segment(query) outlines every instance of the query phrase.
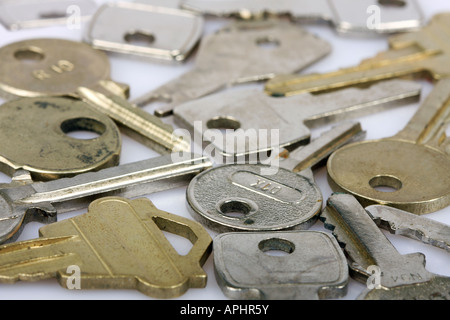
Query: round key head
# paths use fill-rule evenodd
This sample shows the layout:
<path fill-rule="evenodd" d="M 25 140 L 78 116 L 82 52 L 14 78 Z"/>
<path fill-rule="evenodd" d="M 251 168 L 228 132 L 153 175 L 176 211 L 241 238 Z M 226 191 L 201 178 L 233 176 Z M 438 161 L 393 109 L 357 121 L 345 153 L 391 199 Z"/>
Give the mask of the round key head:
<path fill-rule="evenodd" d="M 110 79 L 110 64 L 106 54 L 83 43 L 60 39 L 31 39 L 10 44 L 0 49 L 0 59 L 2 63 L 0 67 L 0 94 L 6 98 L 17 97 L 58 96 L 73 95 L 79 87 L 87 87 L 92 88 Z M 123 87 L 124 92 L 128 89 Z"/>
<path fill-rule="evenodd" d="M 0 169 L 10 175 L 21 169 L 29 171 L 34 180 L 49 180 L 72 176 L 85 172 L 97 170 L 117 165 L 120 159 L 121 145 L 121 134 L 115 123 L 108 117 L 92 109 L 85 103 L 76 99 L 57 97 L 23 98 L 11 101 L 0 106 Z"/>
<path fill-rule="evenodd" d="M 241 164 L 232 164 L 210 169 L 200 174 L 191 181 L 187 191 L 188 208 L 195 219 L 217 232 L 243 231 L 272 231 L 296 229 L 307 229 L 317 220 L 317 216 L 322 208 L 323 197 L 320 190 L 313 181 L 304 176 L 282 168 L 275 168 L 265 165 Z"/>
<path fill-rule="evenodd" d="M 392 138 L 373 141 L 368 141 L 351 144 L 340 149 L 330 156 L 328 163 L 328 173 L 330 184 L 335 191 L 343 191 L 353 194 L 364 206 L 377 203 L 391 206 L 417 214 L 423 214 L 433 212 L 450 205 L 450 157 L 443 150 L 409 141 Z"/>

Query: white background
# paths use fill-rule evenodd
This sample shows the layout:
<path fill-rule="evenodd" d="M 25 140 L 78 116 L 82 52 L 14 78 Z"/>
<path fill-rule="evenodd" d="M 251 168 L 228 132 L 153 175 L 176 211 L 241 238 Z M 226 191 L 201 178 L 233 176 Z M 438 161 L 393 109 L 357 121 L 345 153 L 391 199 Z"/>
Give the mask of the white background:
<path fill-rule="evenodd" d="M 110 55 L 112 67 L 112 79 L 131 85 L 131 100 L 182 74 L 191 68 L 195 60 L 195 56 L 185 63 L 180 65 L 161 64 L 153 61 L 141 61 L 128 56 Z M 353 66 L 363 59 L 373 57 L 377 52 L 387 49 L 386 36 L 367 39 L 338 36 L 330 26 L 306 25 L 304 27 L 330 43 L 333 48 L 332 53 L 324 59 L 303 71 L 303 73 L 332 71 L 342 67 Z M 0 299 L 10 299 L 79 300 L 83 299 L 120 300 L 137 300 L 150 298 L 134 290 L 92 290 L 73 291 L 61 288 L 54 278 L 34 283 L 21 282 L 9 285 L 0 284 Z M 417 110 L 419 103 L 400 107 L 358 119 L 367 133 L 367 139 L 373 139 L 392 136 L 402 129 Z M 430 272 L 450 276 L 450 254 L 444 251 L 401 236 L 396 236 L 384 232 L 401 254 L 420 252 L 426 254 L 427 268 Z M 79 41 L 83 39 L 83 30 L 69 30 L 64 26 L 11 32 L 0 26 L 0 46 L 24 39 L 44 37 L 56 37 Z M 185 188 L 154 194 L 148 196 L 159 209 L 191 219 L 186 207 Z M 213 257 L 211 254 L 204 267 L 208 275 L 208 286 L 203 289 L 192 289 L 178 299 L 201 300 L 217 300 L 226 299 L 216 282 L 213 267 Z M 122 163 L 128 163 L 158 156 L 155 152 L 125 136 L 123 140 Z M 443 0 L 419 0 L 427 21 L 436 13 L 450 10 L 450 2 Z M 321 188 L 325 201 L 332 192 L 326 180 L 326 171 L 323 167 L 315 172 L 316 181 Z M 41 223 L 31 223 L 26 226 L 19 240 L 36 239 Z M 227 23 L 227 19 L 207 18 L 204 33 L 211 33 Z M 425 216 L 450 225 L 450 207 Z M 365 285 L 350 280 L 348 295 L 343 299 L 353 299 L 364 289 Z M 432 88 L 432 84 L 423 81 L 422 102 Z M 82 213 L 84 211 L 58 215 L 59 221 Z M 185 242 L 174 239 L 176 248 L 186 250 Z M 328 128 L 327 126 L 312 130 L 313 138 Z M 320 221 L 311 230 L 324 230 Z M 1 181 L 6 182 L 10 180 L 6 175 L 0 175 Z M 153 110 L 148 106 L 148 112 Z M 211 231 L 211 237 L 216 236 Z"/>

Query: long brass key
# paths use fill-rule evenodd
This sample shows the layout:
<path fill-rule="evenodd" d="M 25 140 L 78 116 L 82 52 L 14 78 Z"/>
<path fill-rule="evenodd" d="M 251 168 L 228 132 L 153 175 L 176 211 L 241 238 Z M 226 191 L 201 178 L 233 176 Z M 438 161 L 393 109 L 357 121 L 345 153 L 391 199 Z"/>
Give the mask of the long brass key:
<path fill-rule="evenodd" d="M 416 214 L 423 214 L 437 211 L 450 205 L 450 140 L 445 133 L 445 126 L 450 120 L 450 79 L 439 80 L 431 93 L 404 129 L 392 137 L 352 144 L 342 148 L 330 156 L 327 167 L 330 184 L 335 191 L 343 191 L 353 194 L 363 205 L 378 204 L 388 205 Z"/>
<path fill-rule="evenodd" d="M 0 185 L 0 243 L 15 241 L 20 234 L 25 224 L 31 221 L 37 221 L 45 223 L 55 222 L 58 214 L 83 209 L 92 201 L 101 197 L 110 196 L 117 196 L 133 198 L 178 187 L 187 185 L 194 176 L 211 167 L 211 163 L 206 157 L 189 154 L 183 159 L 176 159 L 173 154 L 122 165 L 95 172 L 84 173 L 71 178 L 67 178 L 44 182 L 25 184 L 19 182 L 8 185 Z"/>
<path fill-rule="evenodd" d="M 273 78 L 266 83 L 266 92 L 271 95 L 280 96 L 285 96 L 308 92 L 322 92 L 355 85 L 361 85 L 376 81 L 400 77 L 427 76 L 435 80 L 450 77 L 450 44 L 448 40 L 450 33 L 450 13 L 442 13 L 434 16 L 428 25 L 419 31 L 392 36 L 389 40 L 390 50 L 380 53 L 374 58 L 363 61 L 360 65 L 323 74 L 297 75 L 281 75 Z"/>
<path fill-rule="evenodd" d="M 202 288 L 206 286 L 207 276 L 202 267 L 211 252 L 212 239 L 204 228 L 196 222 L 159 210 L 146 198 L 130 201 L 124 198 L 111 197 L 97 200 L 90 205 L 88 213 L 40 228 L 40 239 L 7 245 L 0 247 L 0 283 L 12 283 L 19 280 L 34 281 L 55 277 L 61 286 L 66 288 L 72 284 L 71 273 L 67 272 L 69 266 L 76 266 L 80 269 L 79 289 L 135 289 L 151 297 L 170 298 L 181 296 L 190 288 Z M 187 238 L 194 244 L 187 256 L 179 255 L 161 231 L 173 233 Z"/>
<path fill-rule="evenodd" d="M 135 106 L 126 100 L 128 96 L 128 86 L 110 80 L 110 65 L 106 54 L 85 44 L 61 39 L 31 39 L 10 44 L 0 49 L 0 59 L 2 63 L 0 67 L 0 94 L 6 98 L 48 96 L 70 96 L 84 100 L 97 110 L 106 114 L 131 133 L 159 153 L 167 153 L 179 151 L 189 151 L 190 145 L 173 134 L 173 128 L 156 117 Z"/>

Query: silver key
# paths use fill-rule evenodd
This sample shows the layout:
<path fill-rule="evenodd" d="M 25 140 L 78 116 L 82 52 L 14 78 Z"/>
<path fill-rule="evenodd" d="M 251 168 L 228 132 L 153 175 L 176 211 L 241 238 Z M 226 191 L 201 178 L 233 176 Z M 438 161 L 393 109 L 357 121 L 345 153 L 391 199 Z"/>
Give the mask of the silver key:
<path fill-rule="evenodd" d="M 321 220 L 324 221 L 325 227 L 331 229 L 345 251 L 351 262 L 350 266 L 354 278 L 367 283 L 368 287 L 359 295 L 358 299 L 427 299 L 439 298 L 450 299 L 450 278 L 431 273 L 425 267 L 425 256 L 421 253 L 416 253 L 401 255 L 390 242 L 365 210 L 351 194 L 334 194 L 328 199 L 327 206 L 321 215 Z"/>
<path fill-rule="evenodd" d="M 415 82 L 402 80 L 380 82 L 366 89 L 351 88 L 318 95 L 306 94 L 280 98 L 271 97 L 257 89 L 231 90 L 211 95 L 179 106 L 174 109 L 175 120 L 181 127 L 185 127 L 191 132 L 191 136 L 202 137 L 205 150 L 211 150 L 218 162 L 222 159 L 242 159 L 249 156 L 269 151 L 277 147 L 283 148 L 306 142 L 310 137 L 310 128 L 353 117 L 360 116 L 419 100 L 421 86 Z M 273 128 L 277 128 L 277 133 L 272 142 L 272 133 L 260 141 L 258 133 L 260 129 L 269 131 Z M 258 139 L 250 144 L 247 138 L 253 135 Z M 214 129 L 229 129 L 224 134 Z"/>
<path fill-rule="evenodd" d="M 62 213 L 86 208 L 92 201 L 99 197 L 112 196 L 131 198 L 162 191 L 186 185 L 198 173 L 211 167 L 211 162 L 205 157 L 192 154 L 184 154 L 183 159 L 177 160 L 178 154 L 172 154 L 138 162 L 123 165 L 94 172 L 81 174 L 72 178 L 61 179 L 45 182 L 27 184 L 23 181 L 29 181 L 25 173 L 18 174 L 18 181 L 10 185 L 0 185 L 0 243 L 14 241 L 19 235 L 26 222 L 37 221 L 48 223 L 56 221 L 56 215 Z"/>
<path fill-rule="evenodd" d="M 134 2 L 117 2 L 104 4 L 97 12 L 92 19 L 85 40 L 95 48 L 108 51 L 145 57 L 158 61 L 181 62 L 187 59 L 199 41 L 203 32 L 204 21 L 202 16 L 183 10 Z M 115 22 L 120 20 L 120 24 Z"/>
<path fill-rule="evenodd" d="M 184 102 L 191 101 L 233 85 L 240 83 L 260 81 L 269 79 L 278 74 L 297 72 L 330 53 L 331 49 L 329 44 L 297 26 L 282 21 L 265 21 L 261 22 L 247 22 L 235 23 L 213 34 L 205 36 L 201 42 L 193 69 L 147 94 L 134 100 L 133 103 L 142 107 L 152 102 L 160 101 L 169 103 L 156 109 L 155 114 L 159 116 L 170 116 L 174 107 Z"/>
<path fill-rule="evenodd" d="M 21 29 L 45 27 L 64 24 L 69 28 L 80 29 L 82 23 L 90 19 L 97 9 L 97 5 L 95 1 L 87 0 L 9 0 L 2 0 L 0 3 L 0 22 L 7 28 L 12 31 L 16 31 Z"/>
<path fill-rule="evenodd" d="M 330 130 L 306 146 L 293 151 L 287 159 L 280 161 L 280 166 L 259 164 L 232 164 L 220 166 L 206 171 L 195 177 L 188 186 L 187 193 L 188 208 L 192 216 L 207 227 L 216 232 L 253 231 L 275 231 L 295 229 L 307 229 L 317 221 L 318 215 L 322 208 L 323 200 L 321 191 L 315 183 L 311 167 L 320 162 L 342 145 L 357 139 L 361 139 L 364 134 L 361 130 L 359 123 L 342 124 Z"/>
<path fill-rule="evenodd" d="M 281 300 L 285 299 L 312 300 L 337 298 L 345 296 L 347 292 L 348 274 L 348 267 L 346 259 L 336 240 L 329 234 L 316 231 L 292 231 L 290 232 L 249 232 L 221 234 L 214 239 L 214 265 L 217 282 L 226 296 L 233 299 L 246 300 Z"/>
<path fill-rule="evenodd" d="M 443 223 L 407 212 L 402 210 L 387 206 L 379 205 L 366 206 L 366 209 L 372 217 L 379 227 L 386 229 L 392 233 L 401 235 L 424 242 L 424 243 L 432 245 L 450 252 L 450 226 Z"/>
<path fill-rule="evenodd" d="M 237 17 L 246 19 L 262 17 L 266 15 L 289 15 L 292 20 L 300 22 L 327 22 L 340 33 L 350 33 L 368 35 L 414 31 L 424 25 L 424 19 L 421 9 L 415 0 L 407 0 L 395 1 L 387 0 L 383 1 L 371 0 L 335 0 L 331 1 L 325 0 L 312 1 L 302 0 L 283 0 L 279 1 L 249 0 L 240 1 L 236 0 L 183 0 L 182 7 L 193 11 L 215 16 Z"/>

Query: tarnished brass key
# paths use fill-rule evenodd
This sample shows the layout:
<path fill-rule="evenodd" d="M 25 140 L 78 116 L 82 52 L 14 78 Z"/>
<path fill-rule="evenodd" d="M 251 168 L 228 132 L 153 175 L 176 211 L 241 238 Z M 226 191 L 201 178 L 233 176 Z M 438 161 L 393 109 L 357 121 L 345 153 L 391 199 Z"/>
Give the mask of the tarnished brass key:
<path fill-rule="evenodd" d="M 79 289 L 135 289 L 149 296 L 159 298 L 171 298 L 181 296 L 190 288 L 202 288 L 206 286 L 207 276 L 202 267 L 211 252 L 212 239 L 205 229 L 198 223 L 157 209 L 150 200 L 145 198 L 131 201 L 124 198 L 111 197 L 97 200 L 90 205 L 88 213 L 77 217 L 52 224 L 41 228 L 39 239 L 7 245 L 0 247 L 0 283 L 12 283 L 20 280 L 27 281 L 35 281 L 55 277 L 61 286 L 67 288 L 73 284 L 71 278 L 72 274 L 67 271 L 70 266 L 78 267 L 80 272 Z M 161 231 L 165 231 L 185 237 L 191 241 L 194 246 L 186 256 L 180 256 Z"/>
<path fill-rule="evenodd" d="M 450 13 L 442 13 L 434 16 L 428 25 L 419 31 L 392 36 L 389 40 L 390 50 L 380 53 L 374 58 L 363 61 L 360 65 L 324 74 L 296 75 L 280 75 L 268 81 L 266 85 L 266 92 L 271 95 L 278 96 L 287 96 L 307 92 L 322 92 L 354 85 L 361 85 L 376 81 L 400 77 L 423 76 L 430 77 L 435 80 L 450 77 L 450 44 L 448 40 L 450 32 Z"/>
<path fill-rule="evenodd" d="M 6 98 L 48 96 L 69 96 L 82 99 L 87 102 L 95 109 L 108 115 L 120 125 L 156 151 L 162 153 L 167 153 L 179 151 L 189 151 L 190 145 L 173 134 L 173 128 L 156 117 L 128 102 L 128 86 L 110 80 L 110 65 L 106 54 L 93 48 L 86 44 L 60 39 L 33 39 L 13 43 L 0 49 L 0 59 L 2 63 L 0 67 L 0 94 Z"/>
<path fill-rule="evenodd" d="M 330 184 L 335 191 L 343 191 L 353 194 L 363 205 L 378 204 L 388 205 L 416 214 L 425 214 L 439 210 L 450 205 L 450 139 L 446 136 L 445 128 L 450 120 L 450 79 L 439 80 L 431 93 L 404 129 L 392 137 L 382 139 L 351 144 L 340 149 L 330 156 L 327 167 Z"/>

